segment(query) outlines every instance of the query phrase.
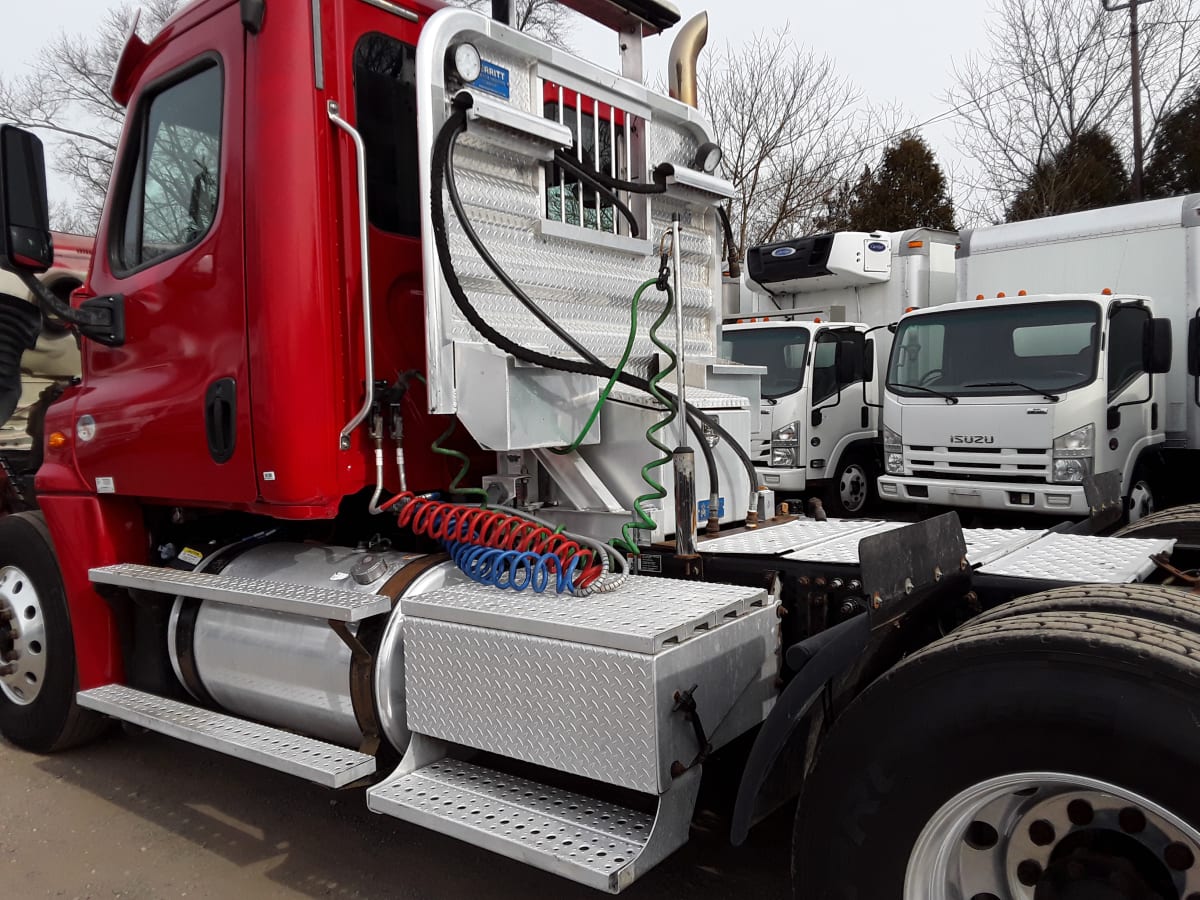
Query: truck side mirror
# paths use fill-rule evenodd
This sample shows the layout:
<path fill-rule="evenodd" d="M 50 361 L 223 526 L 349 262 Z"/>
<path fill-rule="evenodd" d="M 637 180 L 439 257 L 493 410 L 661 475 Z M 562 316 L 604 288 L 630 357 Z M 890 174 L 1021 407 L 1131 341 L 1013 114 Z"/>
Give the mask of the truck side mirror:
<path fill-rule="evenodd" d="M 1171 322 L 1165 318 L 1152 318 L 1144 325 L 1143 348 L 1144 369 L 1151 374 L 1161 374 L 1170 372 L 1172 357 Z"/>
<path fill-rule="evenodd" d="M 813 410 L 810 418 L 811 426 L 815 428 L 821 425 L 823 421 L 823 414 L 820 408 Z"/>
<path fill-rule="evenodd" d="M 1119 428 L 1121 423 L 1121 414 L 1119 406 L 1115 406 L 1107 408 L 1106 426 L 1109 431 L 1115 430 Z"/>
<path fill-rule="evenodd" d="M 1189 320 L 1187 348 L 1187 371 L 1189 376 L 1200 376 L 1200 314 Z"/>
<path fill-rule="evenodd" d="M 863 363 L 862 370 L 864 383 L 869 383 L 873 382 L 875 373 L 875 344 L 874 340 L 868 340 L 864 342 L 863 351 Z"/>
<path fill-rule="evenodd" d="M 46 271 L 53 261 L 53 250 L 49 222 L 44 154 L 41 141 L 31 133 L 10 125 L 2 125 L 0 129 L 0 267 L 18 273 L 37 274 Z"/>

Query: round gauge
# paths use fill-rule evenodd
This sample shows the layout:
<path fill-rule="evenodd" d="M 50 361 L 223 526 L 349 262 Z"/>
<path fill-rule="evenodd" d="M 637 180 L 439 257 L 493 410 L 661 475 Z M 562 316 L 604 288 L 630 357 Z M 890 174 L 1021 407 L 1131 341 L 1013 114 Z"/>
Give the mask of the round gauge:
<path fill-rule="evenodd" d="M 715 172 L 722 158 L 722 151 L 716 143 L 706 142 L 698 148 L 694 164 L 696 168 L 706 173 L 711 174 Z"/>
<path fill-rule="evenodd" d="M 481 71 L 481 61 L 478 49 L 471 43 L 461 43 L 453 48 L 452 53 L 453 70 L 460 80 L 466 83 L 474 82 L 479 76 Z"/>

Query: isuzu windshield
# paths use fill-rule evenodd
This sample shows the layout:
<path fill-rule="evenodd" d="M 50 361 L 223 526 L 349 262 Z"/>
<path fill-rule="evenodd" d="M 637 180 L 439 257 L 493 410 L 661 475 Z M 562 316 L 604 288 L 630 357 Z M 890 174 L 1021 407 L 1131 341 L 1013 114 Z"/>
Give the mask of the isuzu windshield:
<path fill-rule="evenodd" d="M 1029 394 L 1057 398 L 1057 393 L 1084 386 L 1095 379 L 1100 331 L 1100 307 L 1089 301 L 1047 302 L 948 310 L 944 312 L 915 316 L 901 322 L 895 337 L 886 386 L 895 393 L 914 396 L 934 391 L 957 396 Z"/>

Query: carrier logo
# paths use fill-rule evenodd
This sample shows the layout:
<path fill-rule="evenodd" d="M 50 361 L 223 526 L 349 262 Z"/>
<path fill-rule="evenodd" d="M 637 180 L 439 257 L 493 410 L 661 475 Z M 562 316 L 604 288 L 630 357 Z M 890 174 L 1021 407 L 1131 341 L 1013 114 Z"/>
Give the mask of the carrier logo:
<path fill-rule="evenodd" d="M 888 248 L 887 244 L 880 242 L 873 242 L 868 244 L 868 250 L 875 252 L 885 252 Z"/>
<path fill-rule="evenodd" d="M 950 436 L 950 444 L 995 444 L 995 437 L 992 435 L 960 435 L 956 434 Z"/>
<path fill-rule="evenodd" d="M 795 248 L 791 247 L 781 247 L 772 251 L 771 256 L 775 258 L 784 258 L 793 255 L 797 252 Z"/>

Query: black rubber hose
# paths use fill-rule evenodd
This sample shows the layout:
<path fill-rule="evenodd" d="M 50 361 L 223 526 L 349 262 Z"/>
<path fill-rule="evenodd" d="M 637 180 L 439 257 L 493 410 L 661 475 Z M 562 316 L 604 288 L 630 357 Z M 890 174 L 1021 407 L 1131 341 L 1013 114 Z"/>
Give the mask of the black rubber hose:
<path fill-rule="evenodd" d="M 452 171 L 447 170 L 447 188 L 453 208 L 463 230 L 476 252 L 495 276 L 523 306 L 539 320 L 542 324 L 562 341 L 593 362 L 600 363 L 599 359 L 593 356 L 580 346 L 568 332 L 534 302 L 525 292 L 507 273 L 494 258 L 467 218 L 465 208 L 461 200 Z M 436 209 L 440 209 L 440 189 L 437 201 L 434 205 Z M 459 134 L 465 127 L 465 117 L 462 126 L 459 130 Z M 438 165 L 435 157 L 434 166 Z M 457 137 L 456 133 L 451 140 Z"/>
<path fill-rule="evenodd" d="M 563 341 L 588 361 L 579 361 L 553 357 L 521 346 L 493 328 L 474 308 L 453 267 L 442 199 L 443 190 L 452 191 L 453 174 L 450 158 L 454 142 L 466 128 L 466 114 L 461 100 L 456 99 L 456 110 L 442 126 L 435 144 L 432 163 L 431 209 L 435 242 L 444 279 L 458 308 L 470 325 L 491 343 L 521 360 L 550 369 L 607 378 L 612 376 L 614 371 L 571 337 Z M 758 474 L 748 454 L 723 426 L 688 404 L 687 409 L 689 427 L 701 442 L 705 442 L 701 423 L 707 425 L 735 451 L 746 470 L 752 495 L 758 487 Z M 621 383 L 649 393 L 649 382 L 623 371 L 617 378 Z M 517 297 L 526 295 L 506 274 L 502 280 Z M 719 477 L 714 461 L 709 473 L 712 485 L 716 485 Z M 756 517 L 752 506 L 747 517 Z M 470 227 L 464 216 L 463 226 Z M 499 267 L 492 258 L 491 263 Z"/>
<path fill-rule="evenodd" d="M 596 177 L 596 173 L 563 158 L 557 158 L 558 164 L 582 181 L 587 183 L 594 189 L 610 201 L 620 212 L 625 218 L 629 224 L 631 236 L 635 238 L 640 237 L 640 229 L 632 210 L 622 201 L 617 197 L 616 193 Z"/>
<path fill-rule="evenodd" d="M 634 182 L 617 179 L 595 171 L 590 173 L 599 182 L 611 190 L 619 190 L 637 194 L 664 194 L 667 188 L 665 184 L 656 182 L 652 183 Z M 566 151 L 556 149 L 555 156 L 555 162 L 566 167 L 578 164 L 577 160 Z"/>
<path fill-rule="evenodd" d="M 736 248 L 731 223 L 728 212 L 724 206 L 717 205 L 718 214 L 725 236 L 727 250 L 726 253 L 729 269 L 728 275 L 732 278 L 737 278 L 741 276 L 740 256 Z"/>

